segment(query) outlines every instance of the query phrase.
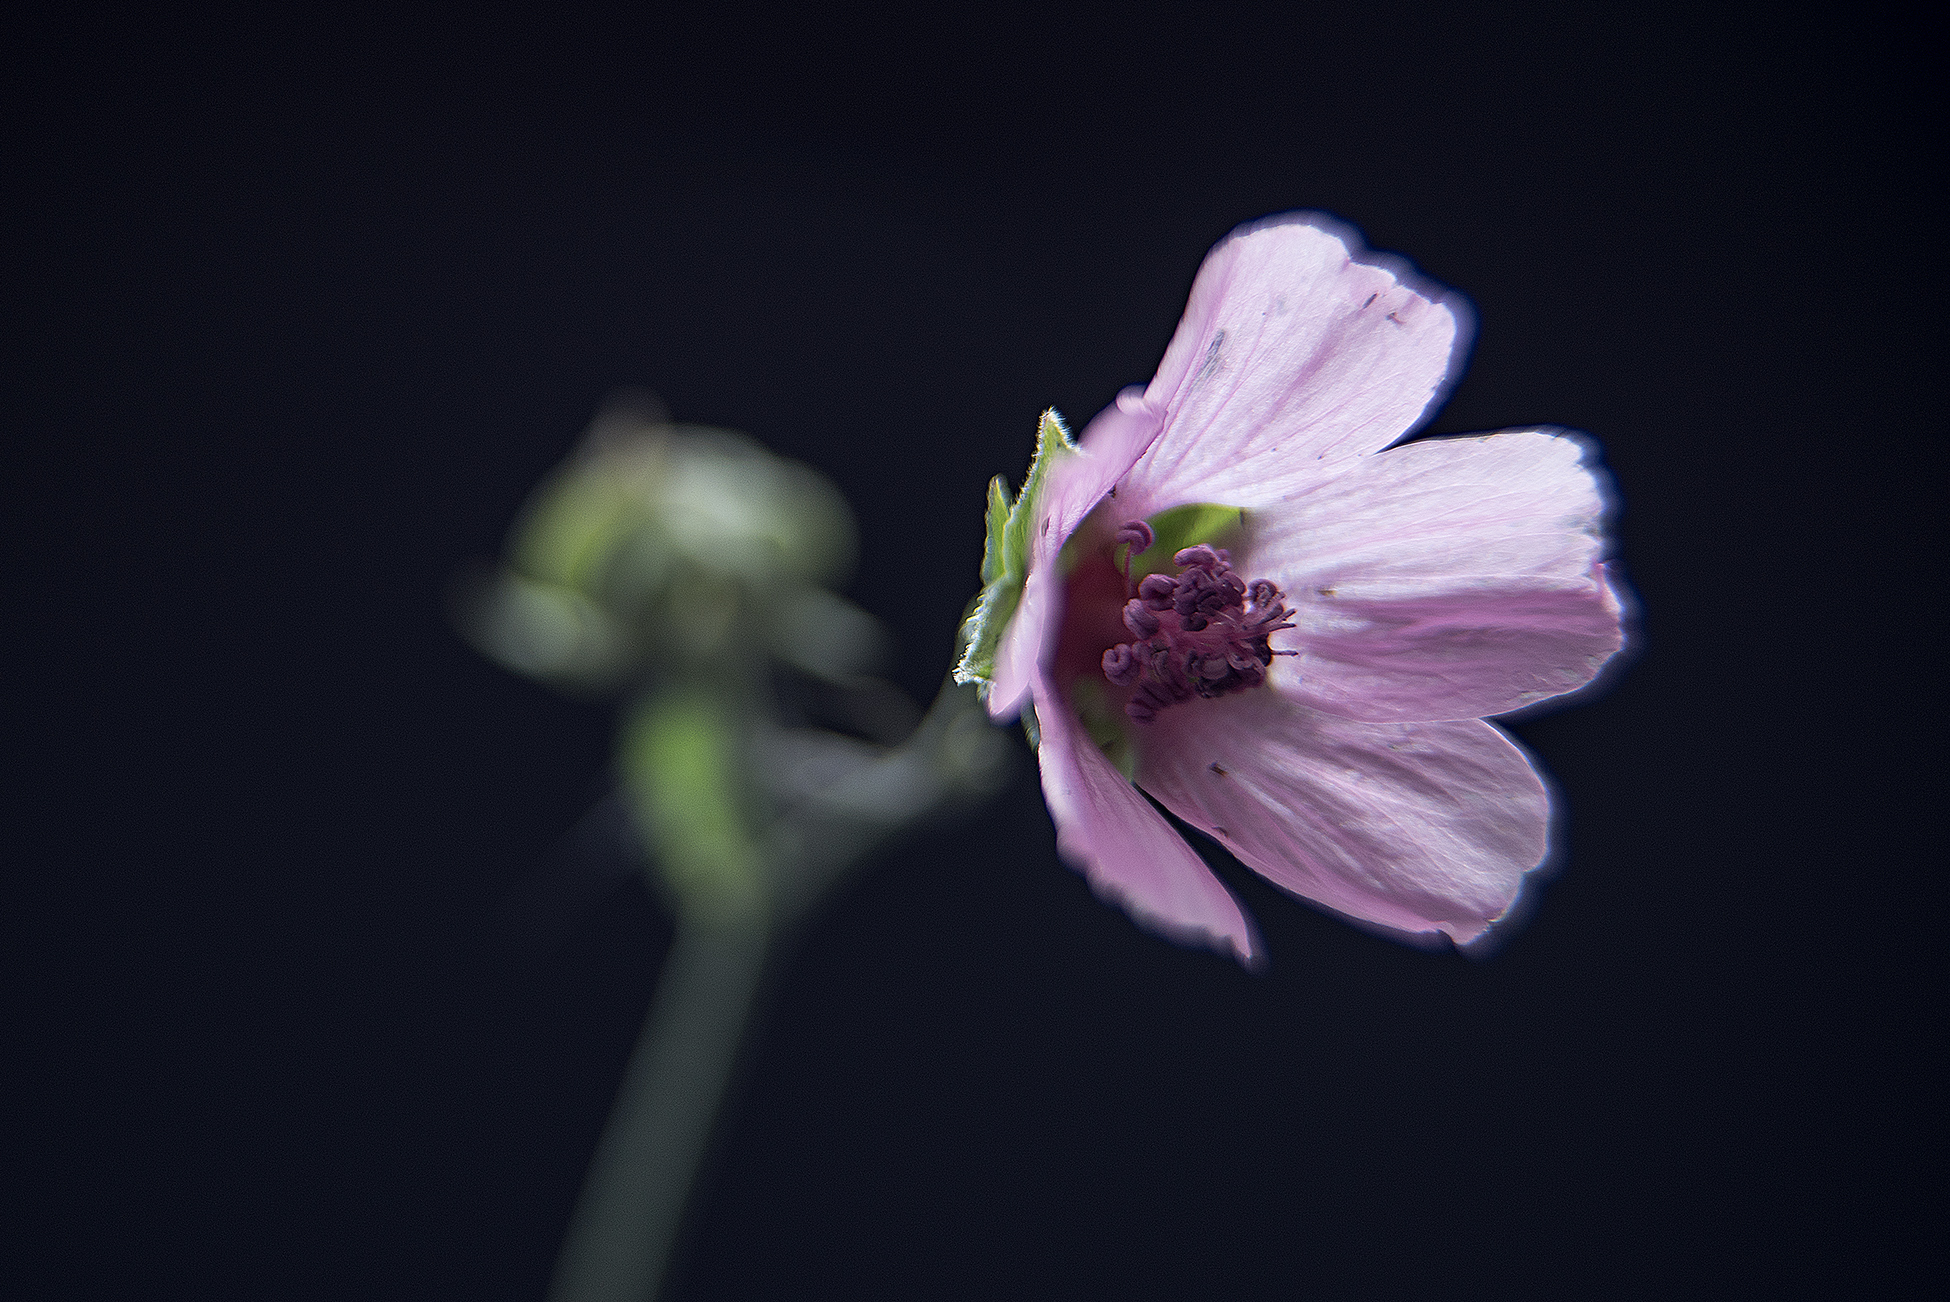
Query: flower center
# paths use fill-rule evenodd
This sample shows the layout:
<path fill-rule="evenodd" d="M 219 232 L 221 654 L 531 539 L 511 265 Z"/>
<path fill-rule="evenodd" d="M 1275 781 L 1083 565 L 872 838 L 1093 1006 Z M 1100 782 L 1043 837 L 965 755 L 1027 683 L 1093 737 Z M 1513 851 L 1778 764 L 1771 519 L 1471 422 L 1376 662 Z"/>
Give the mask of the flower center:
<path fill-rule="evenodd" d="M 1229 552 L 1203 543 L 1180 550 L 1172 557 L 1179 574 L 1148 574 L 1125 603 L 1121 618 L 1134 640 L 1113 646 L 1102 655 L 1103 674 L 1114 686 L 1135 688 L 1124 709 L 1135 722 L 1150 723 L 1161 709 L 1196 698 L 1214 698 L 1263 684 L 1273 656 L 1298 654 L 1269 648 L 1270 634 L 1294 627 L 1281 590 L 1267 579 L 1244 582 L 1232 571 Z M 1129 577 L 1130 557 L 1150 547 L 1156 535 L 1144 521 L 1130 521 L 1117 532 L 1116 542 L 1128 545 L 1125 567 L 1125 592 L 1132 593 Z"/>

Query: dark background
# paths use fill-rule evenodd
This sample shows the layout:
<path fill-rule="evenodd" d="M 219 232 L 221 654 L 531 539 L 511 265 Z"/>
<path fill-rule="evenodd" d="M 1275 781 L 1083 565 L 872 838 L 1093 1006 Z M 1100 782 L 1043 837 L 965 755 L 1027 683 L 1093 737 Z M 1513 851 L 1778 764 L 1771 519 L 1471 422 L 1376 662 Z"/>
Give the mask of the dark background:
<path fill-rule="evenodd" d="M 1059 864 L 1030 766 L 983 817 L 892 853 L 816 923 L 781 984 L 697 1205 L 673 1297 L 1901 1295 L 1943 1246 L 1935 1109 L 1924 1119 L 1940 895 L 1918 746 L 1937 671 L 1922 637 L 1941 579 L 1911 578 L 1942 482 L 1933 314 L 1942 246 L 1902 181 L 1928 172 L 1920 39 L 1855 6 L 1821 19 L 1622 15 L 1583 21 L 1333 7 L 1266 22 L 1228 9 L 913 27 L 636 16 L 81 19 L 20 37 L 9 79 L 7 420 L 13 798 L 5 930 L 10 1291 L 24 1297 L 538 1298 L 670 932 L 598 834 L 567 835 L 605 791 L 610 714 L 504 674 L 451 633 L 444 591 L 464 564 L 496 555 L 514 510 L 617 384 L 652 386 L 682 419 L 739 428 L 832 474 L 861 517 L 864 562 L 850 592 L 896 630 L 903 684 L 931 696 L 974 581 L 987 477 L 1021 474 L 1044 405 L 1081 421 L 1155 366 L 1203 252 L 1237 222 L 1296 207 L 1330 210 L 1477 304 L 1475 359 L 1435 431 L 1560 422 L 1596 434 L 1622 490 L 1621 555 L 1644 604 L 1640 658 L 1604 698 L 1517 726 L 1564 795 L 1563 864 L 1527 927 L 1487 962 L 1376 940 L 1221 864 L 1260 921 L 1273 964 L 1260 976 L 1140 933 Z"/>

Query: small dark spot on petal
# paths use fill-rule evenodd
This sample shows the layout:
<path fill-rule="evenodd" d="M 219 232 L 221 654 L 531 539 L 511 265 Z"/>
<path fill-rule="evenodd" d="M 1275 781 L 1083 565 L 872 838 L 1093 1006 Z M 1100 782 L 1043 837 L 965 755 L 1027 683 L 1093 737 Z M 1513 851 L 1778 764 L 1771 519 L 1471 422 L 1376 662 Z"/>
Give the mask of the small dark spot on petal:
<path fill-rule="evenodd" d="M 1378 298 L 1378 292 L 1370 295 L 1363 305 L 1363 310 L 1372 305 L 1374 301 Z"/>
<path fill-rule="evenodd" d="M 1398 325 L 1406 325 L 1400 319 L 1395 311 L 1392 311 L 1387 314 L 1387 319 L 1394 322 Z"/>
<path fill-rule="evenodd" d="M 1218 361 L 1221 350 L 1225 340 L 1226 332 L 1223 329 L 1216 331 L 1208 347 L 1207 353 L 1196 378 L 1202 379 L 1214 370 Z"/>
<path fill-rule="evenodd" d="M 1229 771 L 1215 761 L 1209 765 L 1210 771 L 1217 775 L 1222 777 L 1229 776 Z"/>
<path fill-rule="evenodd" d="M 1332 597 L 1336 595 L 1336 589 L 1329 587 L 1327 588 L 1320 588 L 1316 590 L 1319 596 L 1326 597 Z"/>

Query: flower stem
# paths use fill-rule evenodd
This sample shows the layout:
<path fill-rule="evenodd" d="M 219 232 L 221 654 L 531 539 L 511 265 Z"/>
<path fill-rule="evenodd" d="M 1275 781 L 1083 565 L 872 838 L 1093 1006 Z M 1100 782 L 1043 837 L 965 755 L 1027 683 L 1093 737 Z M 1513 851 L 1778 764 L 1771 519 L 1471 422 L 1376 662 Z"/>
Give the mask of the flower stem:
<path fill-rule="evenodd" d="M 549 1294 L 550 1302 L 648 1302 L 657 1294 L 681 1224 L 685 1206 L 748 1023 L 769 949 L 770 930 L 762 914 L 702 919 L 682 915 L 642 1031 L 577 1204 Z"/>
<path fill-rule="evenodd" d="M 830 752 L 830 780 L 765 828 L 755 851 L 765 885 L 759 892 L 705 889 L 719 879 L 708 871 L 676 880 L 694 889 L 669 891 L 678 927 L 645 1024 L 577 1204 L 549 1295 L 550 1302 L 651 1302 L 662 1287 L 693 1183 L 752 1016 L 767 963 L 836 884 L 905 830 L 988 797 L 1001 785 L 1008 756 L 972 692 L 949 683 L 908 740 L 861 760 L 851 745 Z M 684 819 L 665 811 L 664 827 L 684 829 Z M 683 803 L 691 809 L 710 802 L 694 792 Z M 661 806 L 652 802 L 649 817 L 654 824 Z"/>

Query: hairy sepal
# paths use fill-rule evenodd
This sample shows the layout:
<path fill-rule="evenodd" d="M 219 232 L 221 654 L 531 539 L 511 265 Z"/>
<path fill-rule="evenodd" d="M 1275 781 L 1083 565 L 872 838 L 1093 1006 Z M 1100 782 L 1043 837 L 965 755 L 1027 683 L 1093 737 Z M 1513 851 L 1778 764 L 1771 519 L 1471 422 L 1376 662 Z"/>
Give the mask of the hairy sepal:
<path fill-rule="evenodd" d="M 1036 452 L 1021 494 L 1012 502 L 1003 476 L 991 481 L 987 509 L 987 535 L 981 571 L 983 587 L 961 629 L 962 656 L 954 674 L 957 683 L 974 683 L 985 698 L 993 676 L 998 645 L 1019 603 L 1030 566 L 1030 550 L 1035 531 L 1039 499 L 1055 464 L 1079 451 L 1058 413 L 1052 408 L 1043 413 L 1039 426 Z"/>

